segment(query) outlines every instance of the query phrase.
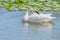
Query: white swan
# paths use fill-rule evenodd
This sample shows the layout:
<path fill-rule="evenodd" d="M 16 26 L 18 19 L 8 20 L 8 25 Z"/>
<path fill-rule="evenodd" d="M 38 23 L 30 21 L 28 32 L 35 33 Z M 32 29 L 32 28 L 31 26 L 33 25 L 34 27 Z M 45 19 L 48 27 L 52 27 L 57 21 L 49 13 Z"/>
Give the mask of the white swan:
<path fill-rule="evenodd" d="M 36 10 L 32 10 L 33 14 L 31 15 L 27 14 L 29 13 L 28 10 L 23 18 L 23 21 L 26 22 L 34 22 L 38 23 L 43 22 L 50 22 L 55 18 L 57 17 L 52 17 L 51 15 L 53 14 L 44 14 L 40 13 L 40 15 Z"/>

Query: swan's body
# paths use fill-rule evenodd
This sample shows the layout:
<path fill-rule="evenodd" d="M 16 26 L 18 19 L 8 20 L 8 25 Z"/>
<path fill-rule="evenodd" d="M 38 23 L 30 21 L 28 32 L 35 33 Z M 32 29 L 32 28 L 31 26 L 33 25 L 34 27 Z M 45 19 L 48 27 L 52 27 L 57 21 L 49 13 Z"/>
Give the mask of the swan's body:
<path fill-rule="evenodd" d="M 28 13 L 28 11 L 24 17 L 23 16 L 23 21 L 26 22 L 40 22 L 38 23 L 43 22 L 48 22 L 52 21 L 55 17 L 51 17 L 52 14 L 41 14 L 43 13 L 38 14 L 34 12 L 33 14 L 29 16 Z"/>

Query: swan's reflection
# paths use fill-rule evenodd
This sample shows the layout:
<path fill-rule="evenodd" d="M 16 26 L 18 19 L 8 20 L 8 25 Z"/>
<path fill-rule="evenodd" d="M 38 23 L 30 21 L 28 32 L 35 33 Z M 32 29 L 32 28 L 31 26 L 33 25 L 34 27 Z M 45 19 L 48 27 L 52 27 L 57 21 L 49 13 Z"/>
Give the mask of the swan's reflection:
<path fill-rule="evenodd" d="M 27 39 L 30 40 L 38 40 L 36 39 L 41 40 L 51 40 L 51 34 L 53 23 L 27 23 L 23 22 L 24 24 L 25 29 L 27 34 Z"/>
<path fill-rule="evenodd" d="M 52 29 L 52 24 L 54 23 L 31 23 L 23 22 L 25 28 L 28 33 L 29 30 L 34 31 L 44 30 L 48 30 Z"/>

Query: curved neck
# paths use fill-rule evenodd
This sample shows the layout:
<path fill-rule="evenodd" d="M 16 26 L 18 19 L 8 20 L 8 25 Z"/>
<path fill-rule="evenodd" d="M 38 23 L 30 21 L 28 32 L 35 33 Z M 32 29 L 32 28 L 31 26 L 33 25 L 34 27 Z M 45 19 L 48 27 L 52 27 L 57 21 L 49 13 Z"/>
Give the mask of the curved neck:
<path fill-rule="evenodd" d="M 28 10 L 23 18 L 25 20 L 23 21 L 28 21 L 29 17 L 28 14 Z"/>
<path fill-rule="evenodd" d="M 28 15 L 28 11 L 27 11 L 23 18 L 25 18 L 23 19 L 30 17 Z"/>
<path fill-rule="evenodd" d="M 28 10 L 25 15 L 26 16 L 28 17 Z"/>

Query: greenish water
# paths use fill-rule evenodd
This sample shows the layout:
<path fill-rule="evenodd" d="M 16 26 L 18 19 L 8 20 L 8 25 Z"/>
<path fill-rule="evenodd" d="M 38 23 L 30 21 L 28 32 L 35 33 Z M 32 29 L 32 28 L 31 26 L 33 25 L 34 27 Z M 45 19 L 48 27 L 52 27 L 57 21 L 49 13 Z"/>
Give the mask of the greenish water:
<path fill-rule="evenodd" d="M 0 40 L 60 40 L 60 14 L 54 14 L 52 15 L 57 17 L 54 21 L 53 19 L 53 23 L 43 23 L 39 24 L 33 23 L 23 23 L 22 20 L 23 15 L 24 17 L 25 11 L 8 11 L 4 8 L 0 8 Z M 48 13 L 54 13 L 52 12 L 47 12 Z M 45 13 L 46 13 L 46 12 L 45 12 Z"/>

